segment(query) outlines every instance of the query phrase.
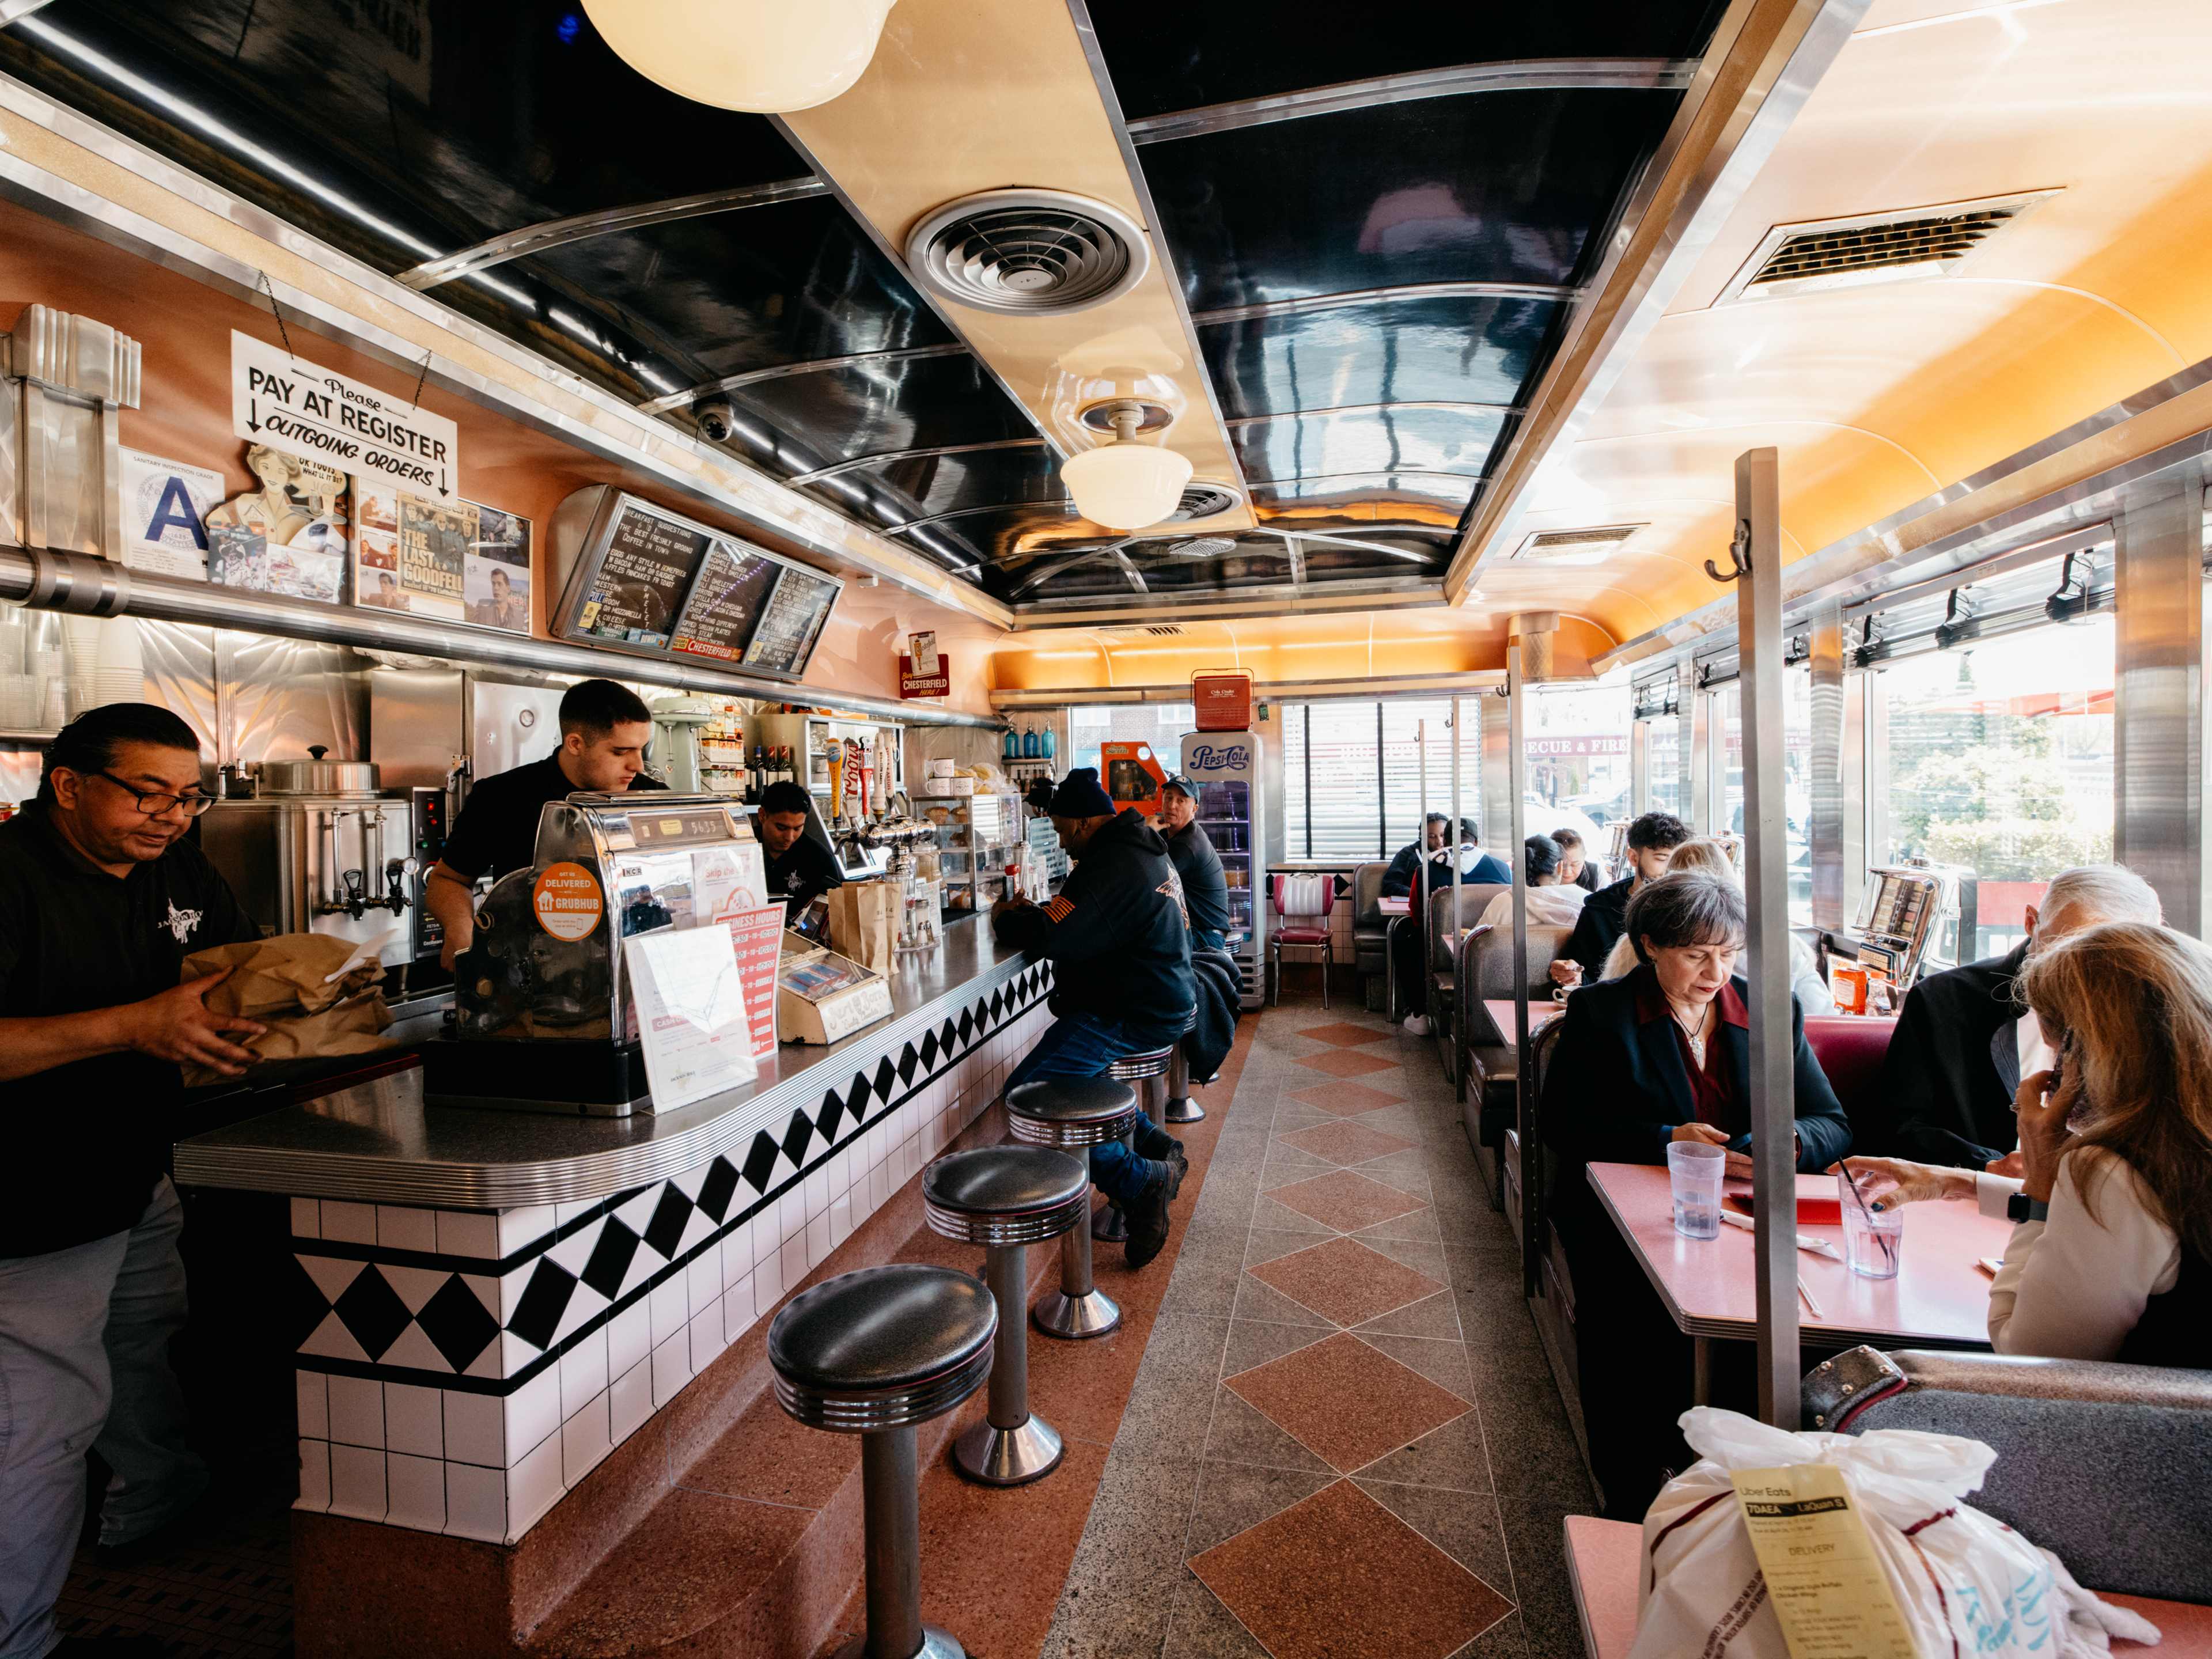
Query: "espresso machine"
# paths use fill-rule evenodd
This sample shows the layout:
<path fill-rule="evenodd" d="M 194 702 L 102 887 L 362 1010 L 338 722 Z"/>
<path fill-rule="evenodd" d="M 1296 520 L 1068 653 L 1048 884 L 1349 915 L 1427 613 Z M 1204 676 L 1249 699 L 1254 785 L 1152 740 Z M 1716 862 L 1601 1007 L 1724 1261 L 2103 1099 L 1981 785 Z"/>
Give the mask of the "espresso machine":
<path fill-rule="evenodd" d="M 722 925 L 732 915 L 767 906 L 763 860 L 744 805 L 714 793 L 579 793 L 543 809 L 532 866 L 501 876 L 478 905 L 474 943 L 455 963 L 453 1028 L 424 1048 L 426 1091 L 432 1103 L 614 1116 L 652 1109 L 623 944 L 629 936 L 659 929 Z"/>

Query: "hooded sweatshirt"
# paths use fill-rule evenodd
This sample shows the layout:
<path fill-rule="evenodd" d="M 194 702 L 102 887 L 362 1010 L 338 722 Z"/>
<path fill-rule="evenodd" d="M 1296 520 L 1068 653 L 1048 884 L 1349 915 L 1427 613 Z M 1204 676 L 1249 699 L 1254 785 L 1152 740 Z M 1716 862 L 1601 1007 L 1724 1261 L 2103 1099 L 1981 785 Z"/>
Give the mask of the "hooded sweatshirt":
<path fill-rule="evenodd" d="M 1134 809 L 1124 811 L 1095 834 L 1054 899 L 1034 910 L 1016 910 L 1006 917 L 1025 935 L 1020 941 L 1048 955 L 1055 973 L 1051 1008 L 1061 1016 L 1081 1012 L 1124 1022 L 1131 1036 L 1146 1046 L 1165 1046 L 1181 1036 L 1195 1005 L 1182 884 L 1168 857 L 1166 842 Z"/>

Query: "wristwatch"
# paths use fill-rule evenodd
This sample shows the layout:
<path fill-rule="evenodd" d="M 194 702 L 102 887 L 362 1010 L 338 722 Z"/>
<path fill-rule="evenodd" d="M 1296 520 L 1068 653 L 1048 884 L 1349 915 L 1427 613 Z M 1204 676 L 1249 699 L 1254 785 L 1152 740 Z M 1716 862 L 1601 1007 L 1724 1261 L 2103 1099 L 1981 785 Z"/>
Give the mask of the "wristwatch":
<path fill-rule="evenodd" d="M 2023 1190 L 2011 1194 L 2007 1201 L 2007 1218 L 2014 1223 L 2047 1220 L 2048 1202 L 2031 1199 Z"/>

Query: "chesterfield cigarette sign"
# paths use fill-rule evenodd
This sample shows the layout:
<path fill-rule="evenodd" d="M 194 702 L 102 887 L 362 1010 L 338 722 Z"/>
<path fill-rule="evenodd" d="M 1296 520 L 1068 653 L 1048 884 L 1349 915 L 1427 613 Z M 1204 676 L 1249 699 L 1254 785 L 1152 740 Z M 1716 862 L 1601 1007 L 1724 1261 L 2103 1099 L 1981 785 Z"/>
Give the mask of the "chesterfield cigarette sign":
<path fill-rule="evenodd" d="M 357 477 L 378 480 L 417 497 L 451 506 L 458 497 L 458 432 L 454 422 L 293 356 L 241 332 L 232 332 L 234 432 L 239 438 L 317 461 Z"/>

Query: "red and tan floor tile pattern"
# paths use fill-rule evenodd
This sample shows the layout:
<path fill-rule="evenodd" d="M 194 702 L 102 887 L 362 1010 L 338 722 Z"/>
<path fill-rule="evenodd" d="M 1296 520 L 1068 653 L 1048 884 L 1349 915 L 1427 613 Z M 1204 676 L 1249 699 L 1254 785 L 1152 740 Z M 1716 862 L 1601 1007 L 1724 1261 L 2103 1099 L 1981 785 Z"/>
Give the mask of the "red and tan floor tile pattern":
<path fill-rule="evenodd" d="M 1520 1292 L 1518 1256 L 1484 1195 L 1432 1048 L 1370 1016 L 1304 1006 L 1266 1011 L 1216 1142 L 1204 1194 L 1185 1224 L 1179 1255 L 1042 1653 L 1059 1659 L 1575 1659 L 1583 1650 L 1559 1559 L 1562 1517 L 1591 1509 L 1589 1490 Z"/>

